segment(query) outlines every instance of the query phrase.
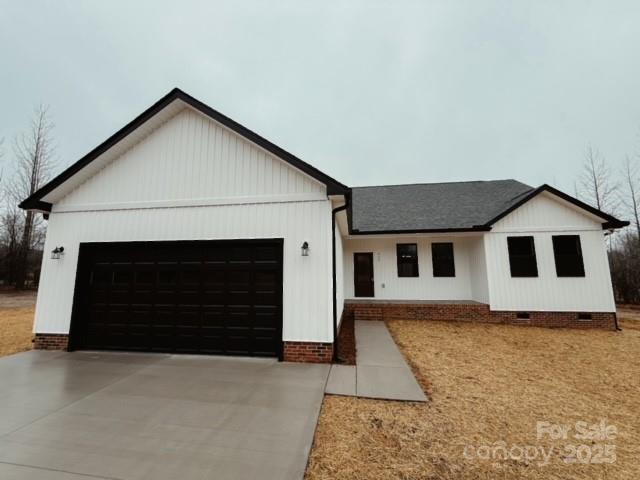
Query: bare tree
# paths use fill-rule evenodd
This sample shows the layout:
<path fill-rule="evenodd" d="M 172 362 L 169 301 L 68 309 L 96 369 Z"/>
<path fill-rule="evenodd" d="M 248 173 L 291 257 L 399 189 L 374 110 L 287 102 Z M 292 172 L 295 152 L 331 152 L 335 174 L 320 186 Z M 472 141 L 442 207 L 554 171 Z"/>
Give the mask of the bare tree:
<path fill-rule="evenodd" d="M 49 118 L 47 107 L 40 105 L 35 112 L 28 132 L 16 138 L 14 144 L 14 153 L 16 161 L 16 171 L 8 190 L 9 203 L 14 206 L 38 190 L 49 178 L 53 164 L 53 148 L 51 133 L 53 126 Z M 40 235 L 35 234 L 39 228 L 42 221 L 41 217 L 28 210 L 24 215 L 21 237 L 18 248 L 15 280 L 16 288 L 24 288 L 26 279 L 29 254 L 34 244 L 34 239 L 39 241 Z"/>
<path fill-rule="evenodd" d="M 640 173 L 638 163 L 627 156 L 624 165 L 624 175 L 626 186 L 626 195 L 622 195 L 622 202 L 632 216 L 632 222 L 636 230 L 638 241 L 640 241 L 640 214 L 639 210 L 640 204 Z"/>
<path fill-rule="evenodd" d="M 17 274 L 19 268 L 18 264 L 20 251 L 20 245 L 23 229 L 24 214 L 22 214 L 14 203 L 9 203 L 0 216 L 0 242 L 2 246 L 2 261 L 1 270 L 2 279 L 9 285 L 15 283 Z"/>
<path fill-rule="evenodd" d="M 585 162 L 583 166 L 583 171 L 579 181 L 580 195 L 583 199 L 597 208 L 608 213 L 615 213 L 618 207 L 618 201 L 617 197 L 618 185 L 614 179 L 605 159 L 599 151 L 590 145 L 585 152 Z"/>

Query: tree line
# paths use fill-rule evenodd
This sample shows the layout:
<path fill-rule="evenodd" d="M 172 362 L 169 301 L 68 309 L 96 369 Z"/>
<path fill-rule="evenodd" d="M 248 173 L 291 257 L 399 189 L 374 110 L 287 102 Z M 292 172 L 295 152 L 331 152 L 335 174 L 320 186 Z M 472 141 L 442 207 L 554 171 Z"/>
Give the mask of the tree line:
<path fill-rule="evenodd" d="M 586 149 L 582 173 L 576 184 L 576 197 L 616 217 L 630 221 L 630 226 L 618 232 L 606 232 L 607 248 L 615 298 L 617 303 L 640 304 L 640 150 L 634 154 L 626 156 L 622 163 L 617 166 L 610 164 L 602 153 L 596 148 L 590 146 Z"/>
<path fill-rule="evenodd" d="M 4 164 L 3 173 L 0 179 L 0 198 L 2 203 L 0 217 L 0 282 L 4 288 L 11 287 L 21 289 L 37 287 L 42 257 L 46 226 L 42 214 L 23 210 L 18 207 L 19 203 L 32 194 L 48 181 L 55 166 L 52 132 L 53 128 L 47 106 L 41 105 L 35 109 L 30 123 L 24 131 L 14 137 L 10 148 L 6 148 L 4 139 L 0 140 L 0 158 L 10 160 Z"/>

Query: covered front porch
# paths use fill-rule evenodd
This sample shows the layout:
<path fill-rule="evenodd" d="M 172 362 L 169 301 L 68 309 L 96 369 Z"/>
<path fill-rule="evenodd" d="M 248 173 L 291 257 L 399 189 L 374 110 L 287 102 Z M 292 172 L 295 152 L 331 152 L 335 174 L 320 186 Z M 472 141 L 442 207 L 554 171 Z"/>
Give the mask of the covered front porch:
<path fill-rule="evenodd" d="M 347 301 L 374 301 L 371 308 L 375 311 L 375 301 L 402 301 L 412 304 L 429 305 L 422 302 L 432 302 L 433 308 L 453 308 L 461 302 L 466 305 L 490 303 L 483 233 L 465 233 L 453 234 L 412 235 L 349 236 L 343 239 L 344 297 Z M 398 309 L 409 309 L 406 303 L 396 303 Z M 442 304 L 448 307 L 436 307 L 435 304 Z"/>

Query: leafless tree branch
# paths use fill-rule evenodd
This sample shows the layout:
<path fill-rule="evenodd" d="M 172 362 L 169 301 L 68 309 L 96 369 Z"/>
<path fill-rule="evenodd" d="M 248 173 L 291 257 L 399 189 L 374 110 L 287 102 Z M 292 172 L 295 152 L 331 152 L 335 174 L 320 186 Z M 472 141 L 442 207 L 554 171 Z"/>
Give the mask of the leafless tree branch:
<path fill-rule="evenodd" d="M 585 160 L 582 173 L 579 180 L 579 192 L 583 200 L 591 204 L 600 210 L 605 211 L 610 214 L 614 214 L 618 208 L 618 184 L 613 177 L 604 157 L 599 151 L 590 145 L 585 152 Z"/>

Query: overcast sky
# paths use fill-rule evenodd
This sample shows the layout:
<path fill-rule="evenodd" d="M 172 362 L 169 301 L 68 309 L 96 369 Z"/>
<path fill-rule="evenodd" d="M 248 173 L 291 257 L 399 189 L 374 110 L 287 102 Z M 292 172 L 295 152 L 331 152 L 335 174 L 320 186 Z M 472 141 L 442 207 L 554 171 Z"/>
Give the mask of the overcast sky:
<path fill-rule="evenodd" d="M 34 106 L 41 102 L 50 105 L 60 170 L 71 164 L 177 85 L 182 89 L 348 185 L 403 183 L 512 178 L 534 185 L 549 182 L 571 193 L 588 143 L 598 147 L 613 164 L 640 148 L 640 1 L 565 2 L 551 1 L 427 1 L 259 2 L 59 1 L 43 2 L 0 0 L 0 137 L 5 137 L 5 170 L 9 168 L 11 139 L 28 124 Z"/>

